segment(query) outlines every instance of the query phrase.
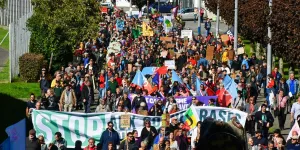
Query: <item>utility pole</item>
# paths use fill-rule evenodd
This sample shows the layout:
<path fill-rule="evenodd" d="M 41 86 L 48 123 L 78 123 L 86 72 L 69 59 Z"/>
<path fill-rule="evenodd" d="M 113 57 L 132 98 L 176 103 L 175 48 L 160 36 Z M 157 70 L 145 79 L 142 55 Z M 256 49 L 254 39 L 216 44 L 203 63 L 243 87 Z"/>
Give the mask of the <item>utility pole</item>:
<path fill-rule="evenodd" d="M 234 50 L 236 54 L 237 52 L 237 46 L 238 32 L 238 0 L 235 0 L 235 11 L 234 26 Z"/>
<path fill-rule="evenodd" d="M 130 0 L 130 5 L 129 16 L 131 19 L 132 15 L 132 0 Z"/>
<path fill-rule="evenodd" d="M 198 17 L 198 35 L 201 35 L 201 19 L 200 21 L 201 17 L 200 14 L 201 10 L 201 6 L 202 0 L 199 0 L 198 9 L 198 13 L 197 11 Z"/>
<path fill-rule="evenodd" d="M 158 0 L 158 10 L 157 10 L 159 14 L 160 10 L 160 0 Z"/>
<path fill-rule="evenodd" d="M 147 0 L 147 18 L 149 18 L 149 0 Z"/>
<path fill-rule="evenodd" d="M 219 31 L 219 12 L 220 14 L 219 10 L 220 12 L 219 5 L 219 0 L 218 0 L 217 5 L 217 12 L 216 25 L 216 37 L 218 37 Z"/>
<path fill-rule="evenodd" d="M 272 36 L 270 24 L 270 20 L 268 20 L 268 37 L 269 39 L 267 47 L 267 74 L 271 74 L 272 64 L 272 51 L 271 42 L 270 44 Z M 272 0 L 269 0 L 269 11 L 270 9 L 269 17 L 271 16 L 272 12 Z"/>

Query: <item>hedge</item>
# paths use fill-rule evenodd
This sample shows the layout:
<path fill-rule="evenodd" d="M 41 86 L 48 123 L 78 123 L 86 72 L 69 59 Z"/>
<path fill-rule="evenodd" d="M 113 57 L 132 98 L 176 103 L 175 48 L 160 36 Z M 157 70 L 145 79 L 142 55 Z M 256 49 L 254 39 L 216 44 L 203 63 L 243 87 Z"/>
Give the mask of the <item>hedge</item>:
<path fill-rule="evenodd" d="M 40 71 L 43 65 L 44 57 L 42 54 L 27 53 L 23 55 L 19 58 L 19 65 L 20 77 L 24 80 L 28 82 L 35 81 L 37 81 L 38 80 Z"/>

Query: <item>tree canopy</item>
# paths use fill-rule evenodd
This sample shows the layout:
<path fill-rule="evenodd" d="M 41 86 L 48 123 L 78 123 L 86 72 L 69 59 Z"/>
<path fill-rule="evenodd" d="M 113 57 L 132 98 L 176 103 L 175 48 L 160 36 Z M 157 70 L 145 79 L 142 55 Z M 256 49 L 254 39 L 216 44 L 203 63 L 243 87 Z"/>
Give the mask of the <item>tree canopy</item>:
<path fill-rule="evenodd" d="M 298 57 L 300 56 L 299 35 L 299 20 L 300 0 L 273 0 L 272 14 L 269 16 L 270 11 L 268 3 L 268 0 L 239 0 L 239 5 L 238 28 L 239 34 L 245 38 L 250 40 L 253 42 L 258 42 L 263 44 L 263 46 L 266 46 L 269 40 L 267 36 L 267 28 L 270 21 L 272 36 L 271 43 L 273 53 L 277 56 L 283 57 L 287 61 L 292 62 L 299 61 Z M 208 9 L 216 14 L 218 1 L 219 1 L 220 11 L 220 15 L 228 24 L 233 25 L 234 23 L 234 0 L 206 0 L 205 4 Z"/>
<path fill-rule="evenodd" d="M 41 0 L 32 0 L 34 7 L 34 12 L 31 18 L 28 19 L 27 26 L 31 32 L 30 47 L 30 51 L 34 53 L 39 53 L 43 54 L 46 58 L 50 58 L 51 53 L 53 52 L 53 67 L 57 69 L 61 65 L 67 64 L 67 62 L 72 61 L 73 55 L 72 54 L 76 44 L 86 39 L 96 37 L 96 33 L 99 27 L 99 23 L 101 19 L 99 12 L 99 3 L 95 0 L 53 0 L 49 1 Z"/>

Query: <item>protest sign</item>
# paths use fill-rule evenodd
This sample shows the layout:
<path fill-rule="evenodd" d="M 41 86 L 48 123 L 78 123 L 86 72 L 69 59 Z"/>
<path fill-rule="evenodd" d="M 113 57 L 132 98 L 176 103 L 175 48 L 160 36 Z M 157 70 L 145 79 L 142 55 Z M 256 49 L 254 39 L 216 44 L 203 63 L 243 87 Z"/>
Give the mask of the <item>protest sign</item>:
<path fill-rule="evenodd" d="M 189 39 L 193 39 L 193 34 L 192 30 L 181 30 L 181 38 L 183 38 L 187 36 Z"/>
<path fill-rule="evenodd" d="M 192 100 L 193 96 L 190 96 L 186 97 L 174 97 L 179 109 L 179 110 L 183 110 L 188 108 L 188 107 L 192 102 Z M 144 96 L 146 100 L 148 106 L 148 110 L 150 110 L 152 106 L 153 106 L 156 101 L 161 100 L 165 101 L 165 99 L 164 98 L 148 96 Z M 216 102 L 217 96 L 196 96 L 196 99 L 204 104 L 204 106 L 207 106 L 208 104 L 209 99 L 214 99 Z M 137 94 L 129 94 L 128 97 L 131 101 L 133 100 L 136 95 Z"/>
<path fill-rule="evenodd" d="M 147 23 L 143 22 L 142 25 L 142 32 L 143 36 L 153 36 L 154 33 L 152 29 Z"/>
<path fill-rule="evenodd" d="M 165 33 L 167 33 L 171 31 L 173 27 L 172 21 L 172 17 L 170 16 L 164 16 L 164 22 L 163 20 Z"/>
<path fill-rule="evenodd" d="M 160 40 L 163 41 L 167 41 L 172 42 L 172 37 L 160 37 Z"/>
<path fill-rule="evenodd" d="M 214 57 L 214 51 L 215 47 L 213 46 L 209 46 L 211 45 L 207 46 L 207 50 L 206 59 L 208 60 L 212 60 Z"/>
<path fill-rule="evenodd" d="M 221 38 L 222 42 L 226 43 L 225 44 L 229 41 L 229 37 L 228 34 L 224 34 L 220 36 L 222 37 Z"/>
<path fill-rule="evenodd" d="M 130 128 L 130 115 L 128 114 L 123 114 L 125 115 L 121 115 L 120 118 L 120 124 L 121 128 Z"/>
<path fill-rule="evenodd" d="M 166 47 L 166 48 L 170 49 L 168 48 L 174 48 L 175 44 L 168 43 Z"/>
<path fill-rule="evenodd" d="M 238 55 L 246 53 L 245 52 L 244 47 L 240 47 L 237 49 L 237 53 Z"/>
<path fill-rule="evenodd" d="M 164 65 L 168 67 L 168 69 L 176 69 L 175 62 L 175 60 L 165 60 Z"/>
<path fill-rule="evenodd" d="M 126 138 L 126 129 L 121 127 L 121 115 L 126 114 L 123 112 L 118 112 L 110 113 L 112 112 L 94 113 L 72 113 L 60 112 L 41 110 L 34 110 L 32 113 L 32 122 L 37 136 L 42 135 L 45 137 L 45 143 L 48 144 L 55 140 L 54 134 L 57 132 L 61 132 L 68 144 L 68 148 L 74 148 L 76 140 L 80 140 L 84 146 L 88 144 L 88 139 L 91 137 L 95 138 L 96 144 L 99 142 L 102 132 L 106 130 L 107 126 L 107 122 L 112 121 L 114 125 L 114 130 L 118 132 L 121 139 Z M 203 106 L 201 107 L 195 107 L 195 111 L 197 112 L 198 116 L 197 121 L 203 121 L 204 119 L 209 117 L 221 121 L 226 122 L 230 121 L 232 116 L 236 115 L 238 120 L 242 126 L 245 126 L 246 119 L 247 113 L 234 109 L 218 107 Z M 127 130 L 131 131 L 135 129 L 140 133 L 144 126 L 144 121 L 149 120 L 152 126 L 158 129 L 161 127 L 162 120 L 162 116 L 146 116 L 129 113 L 130 117 L 130 126 Z M 170 118 L 177 117 L 179 121 L 185 120 L 184 119 L 185 110 L 178 112 L 170 115 Z"/>

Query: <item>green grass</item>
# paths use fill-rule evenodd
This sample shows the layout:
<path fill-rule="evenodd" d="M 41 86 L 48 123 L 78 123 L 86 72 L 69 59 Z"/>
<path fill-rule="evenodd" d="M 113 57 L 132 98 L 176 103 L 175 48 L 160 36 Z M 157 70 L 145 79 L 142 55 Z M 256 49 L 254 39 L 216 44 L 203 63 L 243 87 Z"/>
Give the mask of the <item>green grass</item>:
<path fill-rule="evenodd" d="M 4 41 L 0 46 L 2 48 L 6 50 L 9 50 L 9 36 L 7 36 Z M 0 28 L 0 42 L 1 42 L 3 38 L 4 38 L 8 31 L 9 30 L 3 29 L 5 28 Z"/>
<path fill-rule="evenodd" d="M 9 81 L 9 61 L 7 61 L 3 67 L 3 68 L 0 72 L 0 83 L 7 82 Z"/>
<path fill-rule="evenodd" d="M 243 40 L 243 42 L 245 46 L 245 53 L 249 56 L 253 55 L 251 53 L 251 42 L 248 40 Z"/>
<path fill-rule="evenodd" d="M 40 92 L 39 85 L 38 83 L 32 83 L 18 82 L 15 82 L 11 83 L 0 83 L 0 94 L 6 94 L 10 96 L 18 99 L 23 98 L 28 98 L 30 97 L 30 93 L 33 93 L 37 96 L 35 97 L 40 96 Z M 2 99 L 1 96 L 0 99 Z"/>

